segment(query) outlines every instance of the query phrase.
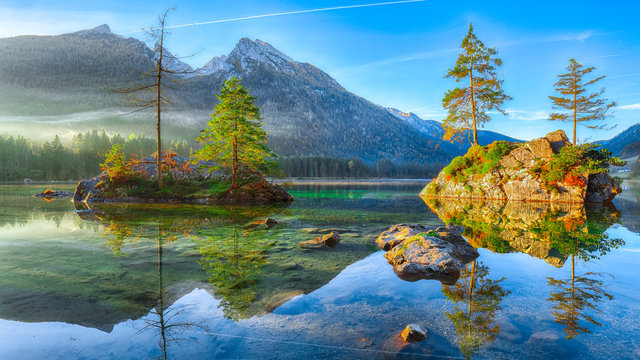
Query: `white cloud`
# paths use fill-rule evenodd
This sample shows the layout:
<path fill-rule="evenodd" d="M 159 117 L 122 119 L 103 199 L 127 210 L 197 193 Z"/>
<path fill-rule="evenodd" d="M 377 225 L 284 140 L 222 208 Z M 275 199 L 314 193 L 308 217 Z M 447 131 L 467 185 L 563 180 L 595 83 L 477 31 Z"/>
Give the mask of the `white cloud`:
<path fill-rule="evenodd" d="M 640 110 L 640 103 L 634 103 L 636 104 L 632 104 L 617 106 L 616 109 L 619 110 Z"/>
<path fill-rule="evenodd" d="M 537 110 L 524 110 L 509 108 L 505 109 L 509 118 L 513 120 L 525 121 L 529 121 L 546 120 L 549 115 L 549 111 Z"/>

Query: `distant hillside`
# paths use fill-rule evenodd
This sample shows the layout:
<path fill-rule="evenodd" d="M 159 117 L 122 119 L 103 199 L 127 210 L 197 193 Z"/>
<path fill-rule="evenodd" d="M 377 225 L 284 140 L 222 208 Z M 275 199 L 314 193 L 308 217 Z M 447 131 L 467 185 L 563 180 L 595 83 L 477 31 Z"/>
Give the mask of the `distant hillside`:
<path fill-rule="evenodd" d="M 326 73 L 310 64 L 297 62 L 265 42 L 243 38 L 228 55 L 216 57 L 192 74 L 179 77 L 176 89 L 167 93 L 172 102 L 166 109 L 165 135 L 192 140 L 207 121 L 216 102 L 215 95 L 225 80 L 232 76 L 239 76 L 256 100 L 264 118 L 270 145 L 280 156 L 323 156 L 345 158 L 358 157 L 370 163 L 380 159 L 388 159 L 397 162 L 438 162 L 447 161 L 465 151 L 467 144 L 460 146 L 441 142 L 441 127 L 437 122 L 413 117 L 406 119 L 347 91 Z M 7 131 L 28 133 L 33 129 L 42 129 L 45 123 L 48 134 L 61 129 L 69 133 L 103 127 L 112 132 L 128 133 L 151 130 L 153 122 L 150 114 L 121 115 L 132 110 L 125 96 L 113 93 L 110 89 L 127 86 L 140 81 L 140 73 L 151 69 L 154 59 L 152 50 L 143 42 L 111 33 L 108 26 L 103 25 L 96 28 L 57 36 L 23 36 L 0 39 L 0 123 Z M 482 144 L 498 139 L 513 139 L 494 133 L 482 131 L 480 137 Z M 166 53 L 175 68 L 191 68 Z"/>
<path fill-rule="evenodd" d="M 429 142 L 433 144 L 437 144 L 440 149 L 450 154 L 461 155 L 465 153 L 470 146 L 470 142 L 457 143 L 453 143 L 441 140 L 445 132 L 441 123 L 433 120 L 425 120 L 413 113 L 409 112 L 403 112 L 394 108 L 388 107 L 387 110 L 396 117 L 403 120 L 427 137 Z M 485 130 L 478 130 L 478 137 L 479 143 L 484 146 L 496 141 L 504 141 L 521 142 L 521 140 L 515 139 L 499 133 Z"/>
<path fill-rule="evenodd" d="M 623 158 L 627 158 L 640 155 L 640 123 L 633 125 L 611 139 L 607 140 L 596 141 L 595 143 L 600 144 L 612 152 L 616 156 Z"/>

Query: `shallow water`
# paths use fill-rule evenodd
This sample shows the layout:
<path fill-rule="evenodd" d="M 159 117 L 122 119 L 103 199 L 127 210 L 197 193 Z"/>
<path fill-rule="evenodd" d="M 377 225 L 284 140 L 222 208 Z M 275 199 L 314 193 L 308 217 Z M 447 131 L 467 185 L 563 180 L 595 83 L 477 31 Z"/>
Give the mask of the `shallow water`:
<path fill-rule="evenodd" d="M 0 359 L 19 359 L 264 358 L 365 358 L 369 359 L 426 358 L 541 358 L 609 359 L 640 358 L 640 293 L 637 267 L 640 254 L 640 186 L 630 182 L 611 207 L 497 203 L 425 202 L 416 195 L 424 184 L 412 182 L 374 182 L 345 184 L 320 182 L 291 186 L 296 201 L 288 207 L 220 207 L 165 205 L 107 205 L 77 208 L 67 200 L 46 201 L 29 196 L 44 189 L 39 186 L 0 186 Z M 466 226 L 464 236 L 478 249 L 481 256 L 467 267 L 454 287 L 433 280 L 407 282 L 399 279 L 373 243 L 379 233 L 395 223 L 441 224 L 445 221 Z M 303 250 L 297 244 L 332 229 L 342 233 L 342 241 L 332 250 Z M 395 338 L 408 323 L 421 324 L 429 334 L 424 341 L 403 346 Z M 281 222 L 270 228 L 248 225 L 254 220 L 268 216 Z"/>

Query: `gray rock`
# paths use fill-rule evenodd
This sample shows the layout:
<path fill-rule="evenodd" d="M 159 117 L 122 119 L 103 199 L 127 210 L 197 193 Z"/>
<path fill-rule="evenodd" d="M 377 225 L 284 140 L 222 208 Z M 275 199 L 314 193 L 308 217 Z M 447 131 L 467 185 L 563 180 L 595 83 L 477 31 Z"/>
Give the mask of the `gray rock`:
<path fill-rule="evenodd" d="M 448 227 L 429 227 L 418 224 L 399 224 L 382 233 L 376 242 L 381 249 L 390 249 L 384 256 L 394 268 L 394 272 L 402 279 L 409 281 L 414 281 L 422 279 L 435 279 L 440 281 L 444 284 L 451 285 L 456 282 L 464 265 L 473 260 L 479 256 L 477 250 L 472 246 L 460 235 L 462 231 L 461 227 L 456 226 Z"/>

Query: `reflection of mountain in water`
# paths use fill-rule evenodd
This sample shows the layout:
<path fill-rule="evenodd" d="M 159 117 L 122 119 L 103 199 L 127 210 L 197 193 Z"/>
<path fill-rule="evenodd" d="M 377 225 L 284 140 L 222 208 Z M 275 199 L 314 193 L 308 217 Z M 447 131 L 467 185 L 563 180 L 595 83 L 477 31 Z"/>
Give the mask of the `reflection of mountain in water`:
<path fill-rule="evenodd" d="M 558 239 L 567 233 L 588 235 L 595 232 L 600 234 L 619 219 L 620 214 L 614 206 L 532 202 L 484 201 L 458 200 L 448 199 L 444 202 L 437 199 L 424 199 L 428 206 L 446 223 L 465 226 L 464 236 L 475 248 L 486 248 L 496 252 L 521 252 L 543 260 L 556 267 L 561 267 L 569 254 L 558 247 Z"/>

